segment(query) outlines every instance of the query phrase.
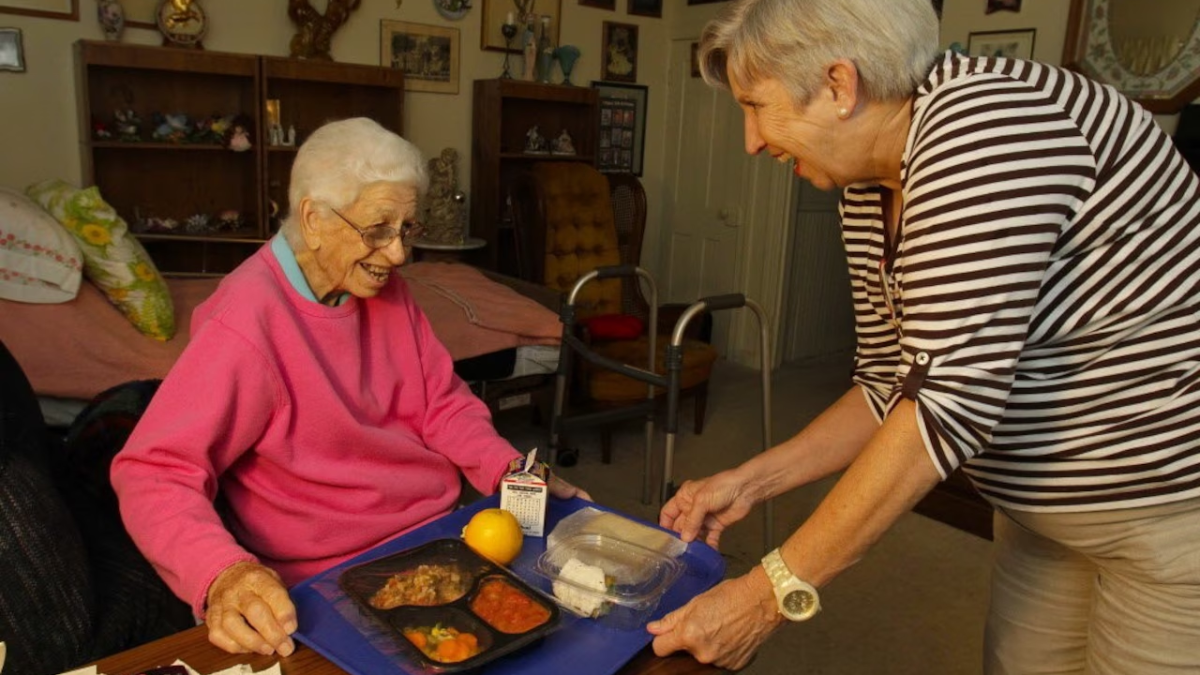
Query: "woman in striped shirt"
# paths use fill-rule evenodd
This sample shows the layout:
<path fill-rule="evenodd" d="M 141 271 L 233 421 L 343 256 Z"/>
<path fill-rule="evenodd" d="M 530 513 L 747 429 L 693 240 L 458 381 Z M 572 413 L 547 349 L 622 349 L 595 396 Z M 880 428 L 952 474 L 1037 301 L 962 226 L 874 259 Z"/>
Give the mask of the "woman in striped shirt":
<path fill-rule="evenodd" d="M 744 111 L 746 151 L 792 162 L 794 174 L 823 189 L 842 188 L 841 218 L 857 324 L 856 386 L 795 437 L 730 471 L 685 484 L 661 512 L 662 525 L 712 543 L 756 503 L 844 469 L 841 479 L 808 520 L 751 572 L 716 588 L 649 627 L 658 654 L 682 649 L 726 667 L 740 667 L 784 619 L 803 620 L 819 609 L 816 590 L 859 559 L 901 514 L 960 466 L 996 508 L 996 549 L 984 658 L 987 673 L 1179 673 L 1200 671 L 1200 210 L 1197 178 L 1147 112 L 1118 93 L 1068 71 L 1027 61 L 937 53 L 938 25 L 928 0 L 737 0 L 705 29 L 699 52 L 706 81 L 729 89 Z"/>

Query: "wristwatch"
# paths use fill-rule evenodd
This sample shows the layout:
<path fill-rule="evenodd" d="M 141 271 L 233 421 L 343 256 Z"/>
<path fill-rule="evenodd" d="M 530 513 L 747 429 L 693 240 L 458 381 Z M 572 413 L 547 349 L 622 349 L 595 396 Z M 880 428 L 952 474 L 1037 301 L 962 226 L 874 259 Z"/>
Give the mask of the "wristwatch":
<path fill-rule="evenodd" d="M 780 553 L 780 549 L 776 548 L 770 552 L 762 559 L 761 563 L 773 587 L 779 612 L 787 619 L 794 622 L 804 621 L 813 617 L 821 609 L 817 590 L 810 584 L 796 577 L 786 565 Z"/>

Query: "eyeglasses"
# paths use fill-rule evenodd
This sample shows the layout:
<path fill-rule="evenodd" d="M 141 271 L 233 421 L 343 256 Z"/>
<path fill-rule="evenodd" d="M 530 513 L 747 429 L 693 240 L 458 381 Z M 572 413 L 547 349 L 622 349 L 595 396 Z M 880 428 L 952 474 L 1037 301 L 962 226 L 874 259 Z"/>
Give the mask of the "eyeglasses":
<path fill-rule="evenodd" d="M 420 237 L 424 230 L 423 225 L 417 221 L 403 220 L 399 229 L 388 225 L 380 224 L 365 228 L 359 227 L 336 209 L 330 206 L 330 210 L 349 226 L 360 234 L 365 245 L 371 249 L 379 249 L 384 248 L 391 244 L 395 239 L 400 238 L 402 246 L 411 247 L 414 240 Z"/>
<path fill-rule="evenodd" d="M 887 261 L 886 257 L 881 257 L 878 266 L 878 280 L 881 291 L 890 316 L 890 321 L 894 328 L 900 331 L 901 327 L 898 315 L 895 306 L 893 298 L 893 286 L 891 274 L 887 270 Z"/>

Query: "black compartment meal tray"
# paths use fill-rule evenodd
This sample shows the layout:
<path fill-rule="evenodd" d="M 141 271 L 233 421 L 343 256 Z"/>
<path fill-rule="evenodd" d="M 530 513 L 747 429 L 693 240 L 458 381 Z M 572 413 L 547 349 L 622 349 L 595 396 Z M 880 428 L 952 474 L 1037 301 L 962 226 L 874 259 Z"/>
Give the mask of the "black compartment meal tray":
<path fill-rule="evenodd" d="M 558 606 L 511 572 L 479 555 L 459 539 L 438 539 L 414 548 L 348 568 L 339 577 L 339 585 L 348 596 L 391 637 L 403 653 L 426 672 L 451 673 L 475 668 L 538 640 L 556 629 L 561 618 Z M 432 606 L 406 605 L 388 609 L 375 608 L 370 601 L 392 576 L 415 570 L 422 564 L 453 567 L 466 577 L 464 595 L 449 602 Z M 524 633 L 513 634 L 501 632 L 471 610 L 471 603 L 484 581 L 500 577 L 549 612 L 549 619 Z M 401 633 L 406 627 L 427 626 L 437 623 L 472 632 L 478 638 L 480 650 L 478 654 L 460 662 L 445 663 L 431 659 Z"/>

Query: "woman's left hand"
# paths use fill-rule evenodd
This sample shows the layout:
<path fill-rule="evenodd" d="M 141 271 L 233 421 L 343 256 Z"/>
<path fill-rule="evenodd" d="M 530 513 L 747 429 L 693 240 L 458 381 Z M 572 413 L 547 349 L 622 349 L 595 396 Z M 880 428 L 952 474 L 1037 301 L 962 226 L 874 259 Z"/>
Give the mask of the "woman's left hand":
<path fill-rule="evenodd" d="M 557 498 L 566 499 L 573 497 L 578 497 L 587 501 L 594 501 L 587 492 L 571 484 L 555 474 L 551 474 L 549 485 L 549 493 Z"/>
<path fill-rule="evenodd" d="M 647 629 L 654 637 L 653 648 L 656 655 L 665 656 L 679 650 L 687 651 L 698 661 L 731 670 L 739 670 L 749 664 L 761 644 L 785 621 L 779 613 L 770 583 L 761 567 L 757 567 L 742 577 L 725 581 L 693 599 L 683 607 L 648 625 Z"/>

